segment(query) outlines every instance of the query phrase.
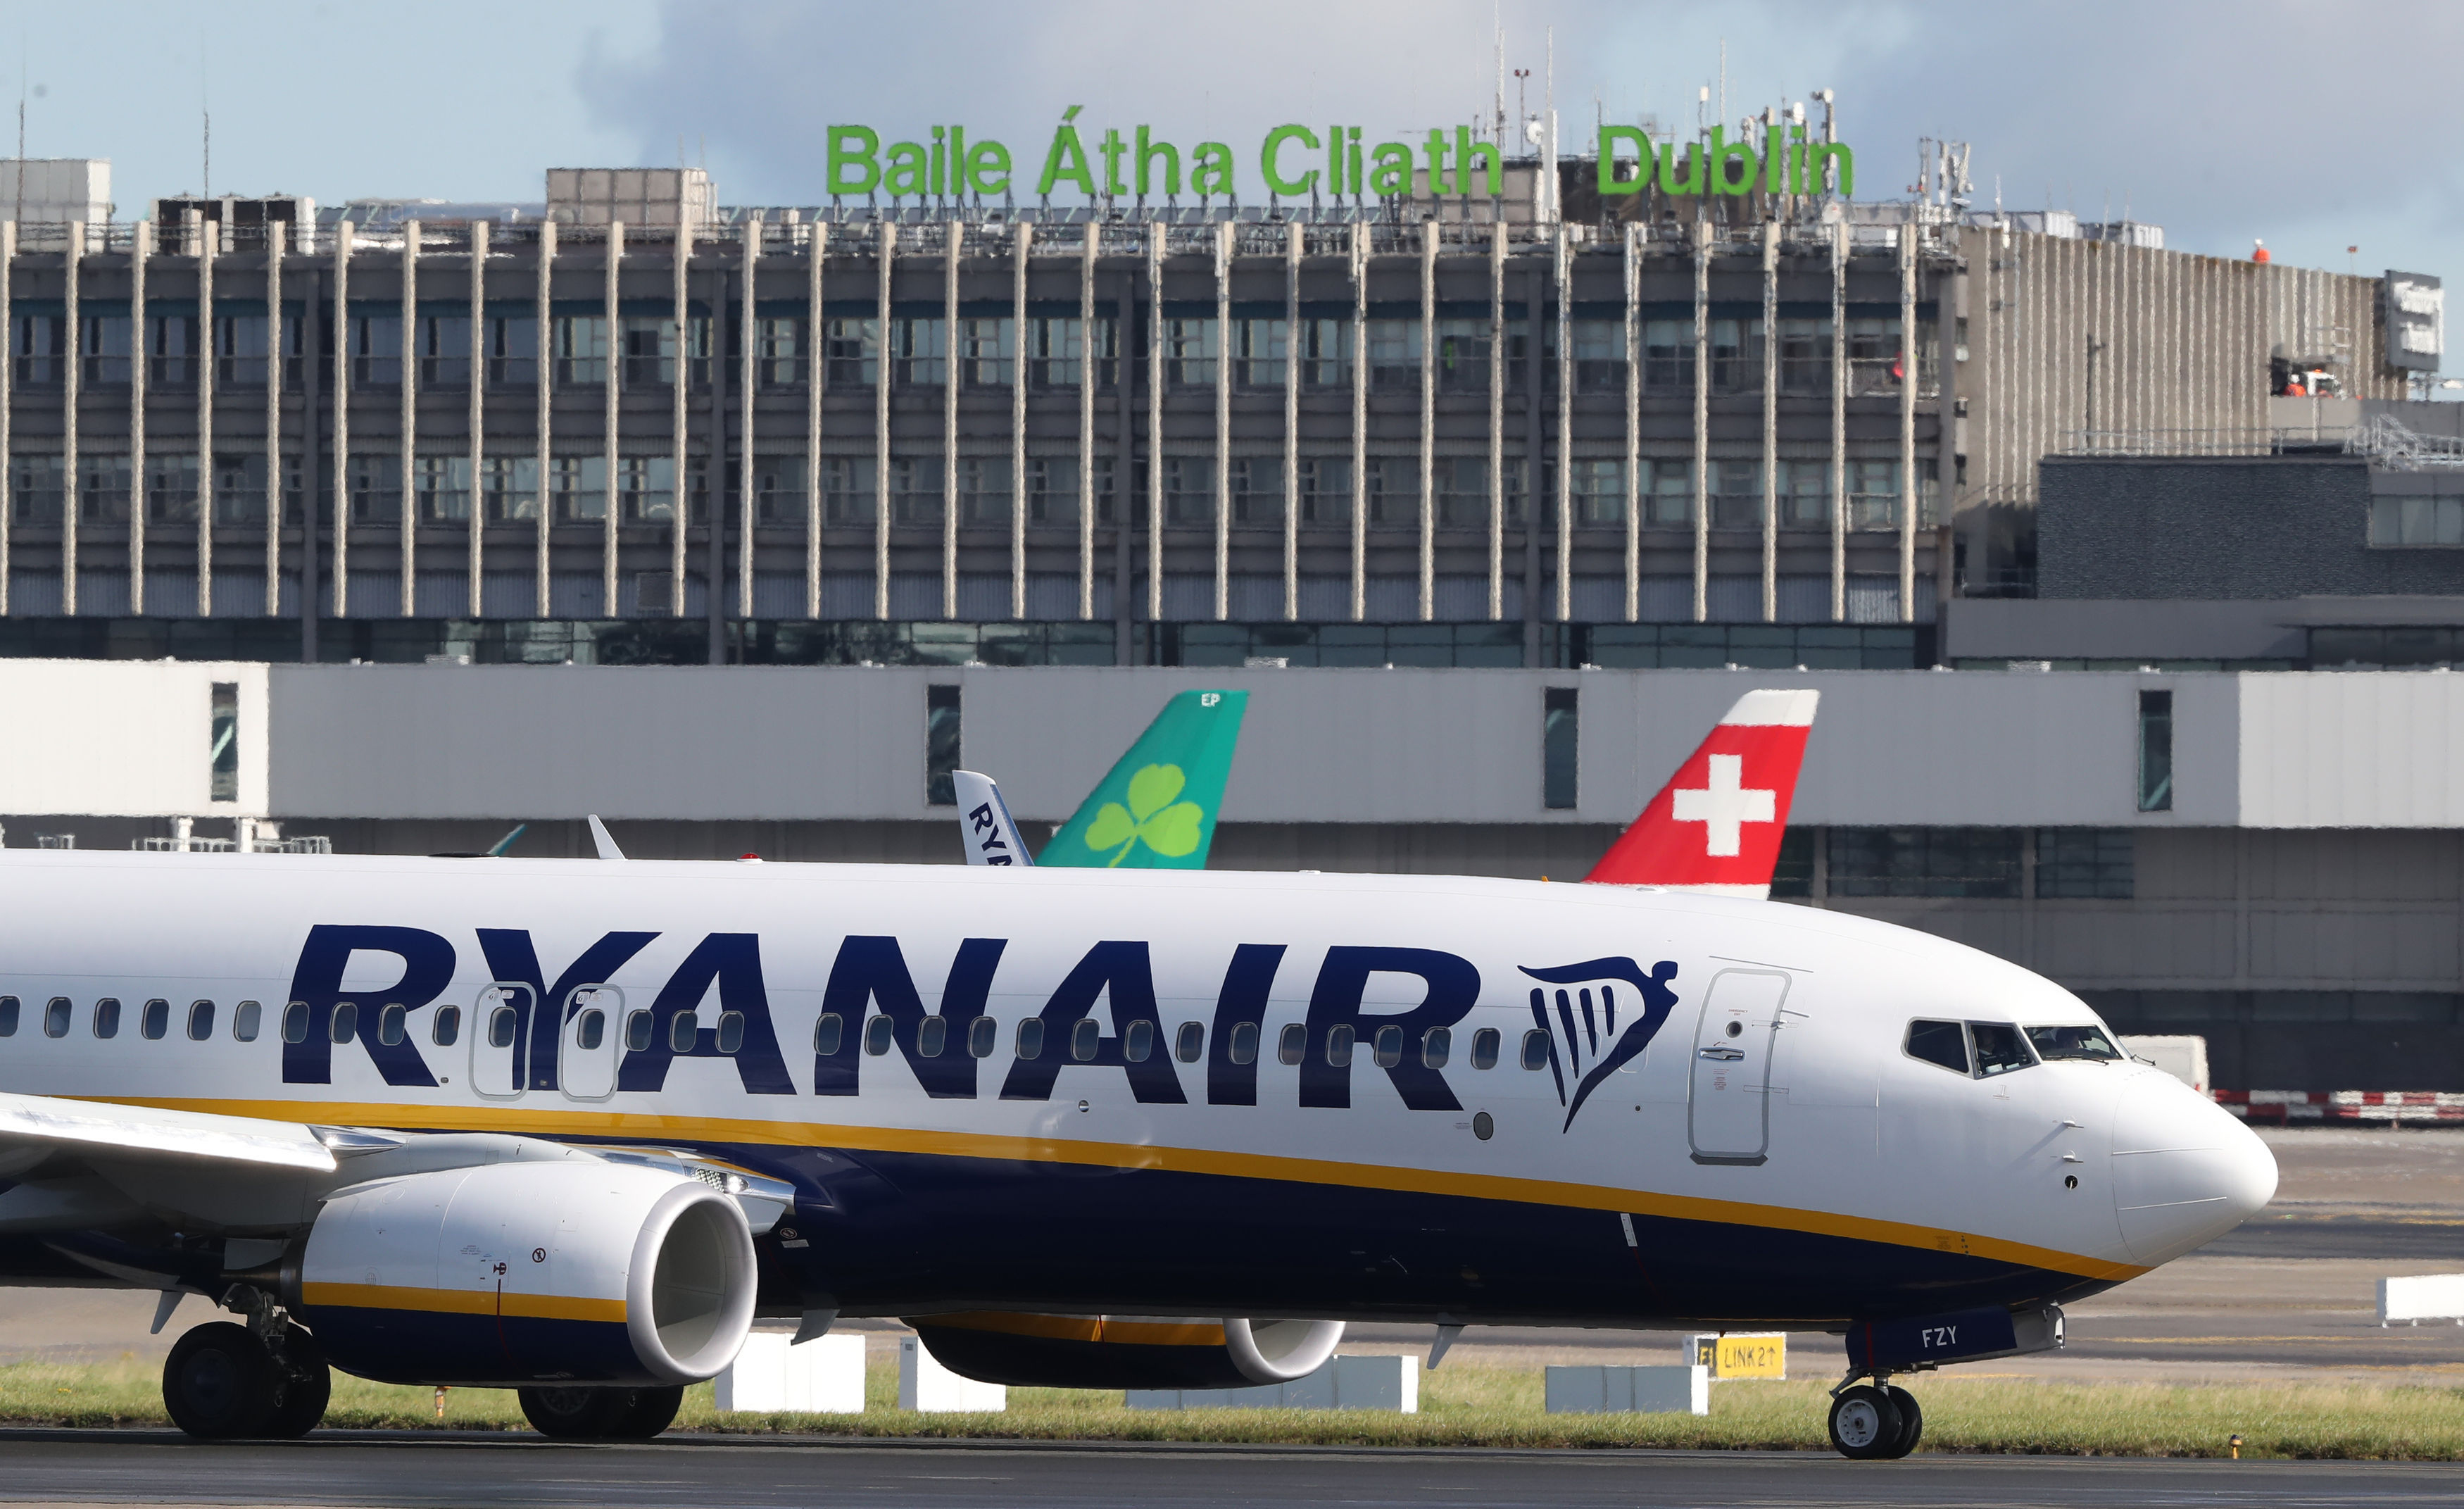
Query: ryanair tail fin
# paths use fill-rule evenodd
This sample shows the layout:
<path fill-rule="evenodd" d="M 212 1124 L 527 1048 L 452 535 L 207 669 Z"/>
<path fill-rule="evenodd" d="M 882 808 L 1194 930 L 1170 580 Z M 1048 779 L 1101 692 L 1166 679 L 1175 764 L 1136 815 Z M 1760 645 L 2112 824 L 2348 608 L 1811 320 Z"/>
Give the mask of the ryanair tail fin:
<path fill-rule="evenodd" d="M 1033 866 L 1033 859 L 993 779 L 974 771 L 955 770 L 952 777 L 969 865 Z"/>

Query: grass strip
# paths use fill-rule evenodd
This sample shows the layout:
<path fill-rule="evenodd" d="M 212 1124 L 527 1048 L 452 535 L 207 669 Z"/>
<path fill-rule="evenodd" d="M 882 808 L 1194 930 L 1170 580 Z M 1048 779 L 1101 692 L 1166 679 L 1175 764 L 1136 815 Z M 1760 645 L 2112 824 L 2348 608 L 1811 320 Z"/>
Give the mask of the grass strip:
<path fill-rule="evenodd" d="M 882 1359 L 868 1369 L 868 1409 L 861 1415 L 718 1413 L 709 1385 L 689 1389 L 677 1430 L 747 1434 L 1334 1445 L 1825 1450 L 1826 1381 L 1740 1382 L 1714 1387 L 1709 1415 L 1546 1414 L 1539 1368 L 1485 1365 L 1459 1359 L 1421 1378 L 1419 1413 L 1329 1410 L 1128 1410 L 1116 1392 L 1013 1387 L 1006 1413 L 929 1416 L 896 1409 L 895 1365 Z M 2236 1432 L 2248 1457 L 2413 1460 L 2464 1460 L 2464 1388 L 2405 1385 L 2059 1384 L 1939 1374 L 1914 1383 L 1926 1417 L 1925 1452 L 2196 1457 L 2225 1456 Z M 78 1428 L 165 1427 L 156 1366 L 134 1360 L 92 1365 L 20 1364 L 0 1367 L 0 1423 Z M 434 1389 L 373 1384 L 337 1373 L 328 1428 L 527 1431 L 512 1390 L 462 1388 L 447 1391 L 440 1421 Z"/>

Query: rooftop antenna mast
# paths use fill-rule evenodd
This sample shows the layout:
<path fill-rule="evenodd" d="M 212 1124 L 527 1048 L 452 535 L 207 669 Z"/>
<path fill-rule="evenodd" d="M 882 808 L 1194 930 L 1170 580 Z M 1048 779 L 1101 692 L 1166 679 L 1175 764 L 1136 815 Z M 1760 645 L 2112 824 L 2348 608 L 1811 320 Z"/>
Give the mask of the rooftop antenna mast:
<path fill-rule="evenodd" d="M 1504 85 L 1506 74 L 1503 46 L 1502 14 L 1502 0 L 1493 7 L 1493 41 L 1496 76 L 1493 113 L 1493 140 L 1503 153 L 1506 145 L 1504 132 Z"/>

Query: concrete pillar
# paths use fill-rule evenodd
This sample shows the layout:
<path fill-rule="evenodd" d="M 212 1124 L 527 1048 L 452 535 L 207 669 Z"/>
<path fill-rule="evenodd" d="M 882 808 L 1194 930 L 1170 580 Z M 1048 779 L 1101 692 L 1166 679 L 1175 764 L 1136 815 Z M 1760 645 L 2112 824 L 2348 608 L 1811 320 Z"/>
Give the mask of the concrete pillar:
<path fill-rule="evenodd" d="M 483 608 L 486 354 L 486 263 L 489 255 L 490 221 L 475 218 L 469 227 L 469 299 L 467 425 L 466 560 L 466 614 L 474 620 L 483 616 Z"/>
<path fill-rule="evenodd" d="M 61 566 L 62 577 L 62 612 L 69 617 L 77 615 L 78 517 L 80 508 L 79 402 L 81 383 L 81 267 L 84 252 L 85 223 L 72 220 L 67 226 L 64 269 L 65 350 L 63 429 L 64 478 Z"/>
<path fill-rule="evenodd" d="M 1830 478 L 1832 541 L 1831 584 L 1831 615 L 1834 622 L 1845 621 L 1845 546 L 1848 501 L 1846 492 L 1845 447 L 1846 441 L 1845 408 L 1848 386 L 1848 348 L 1846 331 L 1846 277 L 1851 230 L 1844 222 L 1832 227 L 1832 364 Z"/>
<path fill-rule="evenodd" d="M 753 617 L 756 524 L 755 407 L 758 387 L 755 355 L 756 289 L 764 231 L 763 223 L 757 218 L 738 227 L 742 239 L 742 279 L 739 297 L 739 394 L 737 574 L 737 613 L 741 619 Z"/>
<path fill-rule="evenodd" d="M 130 260 L 131 297 L 130 306 L 129 491 L 127 534 L 128 610 L 134 616 L 145 615 L 145 556 L 147 434 L 147 403 L 150 376 L 147 279 L 152 248 L 151 222 L 141 219 L 132 225 Z"/>
<path fill-rule="evenodd" d="M 964 223 L 955 217 L 944 221 L 944 322 L 945 367 L 942 451 L 944 506 L 942 527 L 942 617 L 955 621 L 957 611 L 957 535 L 960 499 L 957 491 L 957 397 L 962 384 L 958 352 L 958 271 L 964 237 Z"/>
<path fill-rule="evenodd" d="M 1900 543 L 1899 588 L 1899 619 L 1903 623 L 1915 622 L 1913 592 L 1919 487 L 1915 465 L 1914 422 L 1918 380 L 1915 317 L 1917 226 L 1899 227 L 1897 252 L 1900 282 L 1901 368 L 1899 414 Z"/>
<path fill-rule="evenodd" d="M 1624 575 L 1623 615 L 1627 623 L 1639 619 L 1640 450 L 1639 446 L 1640 350 L 1639 281 L 1647 227 L 1629 221 L 1625 226 L 1622 267 L 1623 344 L 1626 370 L 1623 426 L 1625 443 L 1623 462 Z"/>
<path fill-rule="evenodd" d="M 554 378 L 551 297 L 553 270 L 558 249 L 558 223 L 550 219 L 539 223 L 534 294 L 536 356 L 535 426 L 534 569 L 535 585 L 534 616 L 542 619 L 551 616 L 550 481 L 552 459 Z"/>
<path fill-rule="evenodd" d="M 623 221 L 611 221 L 607 227 L 603 271 L 603 318 L 607 328 L 603 390 L 603 424 L 602 618 L 622 616 L 618 576 L 619 554 L 618 519 L 620 497 L 620 410 L 624 358 L 620 292 L 621 267 L 625 251 L 625 227 Z"/>
<path fill-rule="evenodd" d="M 891 284 L 897 235 L 896 224 L 885 219 L 877 222 L 878 245 L 876 340 L 875 431 L 876 510 L 874 550 L 875 618 L 886 620 L 890 615 L 891 563 L 890 548 L 891 511 L 891 395 L 892 387 L 891 334 Z"/>
<path fill-rule="evenodd" d="M 348 612 L 348 541 L 350 503 L 349 474 L 349 404 L 351 388 L 348 308 L 348 278 L 355 227 L 351 221 L 337 224 L 332 255 L 334 282 L 332 312 L 333 328 L 332 450 L 333 486 L 333 534 L 332 606 L 334 617 L 344 618 Z"/>
<path fill-rule="evenodd" d="M 1351 523 L 1352 527 L 1350 617 L 1356 622 L 1365 618 L 1367 509 L 1369 498 L 1366 482 L 1366 436 L 1367 423 L 1366 282 L 1369 255 L 1369 229 L 1356 220 L 1351 226 L 1350 270 L 1353 300 L 1351 324 L 1352 429 L 1351 488 L 1352 492 Z"/>
<path fill-rule="evenodd" d="M 414 219 L 405 222 L 400 258 L 400 328 L 401 368 L 399 443 L 400 455 L 399 574 L 398 615 L 407 618 L 415 613 L 417 501 L 417 387 L 419 357 L 416 289 L 422 223 Z"/>
<path fill-rule="evenodd" d="M 265 497 L 265 617 L 280 617 L 282 594 L 280 586 L 283 516 L 282 397 L 284 375 L 282 365 L 284 330 L 281 279 L 288 232 L 285 222 L 265 222 L 266 264 L 264 286 L 267 310 L 266 400 L 264 420 Z"/>
<path fill-rule="evenodd" d="M 1557 414 L 1555 510 L 1556 521 L 1556 617 L 1561 624 L 1573 621 L 1572 589 L 1573 539 L 1572 494 L 1573 372 L 1572 362 L 1571 277 L 1568 229 L 1561 219 L 1553 228 L 1551 283 L 1556 311 L 1557 361 Z"/>
<path fill-rule="evenodd" d="M 805 340 L 807 410 L 805 457 L 805 617 L 811 620 L 821 617 L 823 501 L 823 416 L 826 385 L 825 273 L 831 221 L 814 220 L 809 227 L 806 245 L 807 310 Z M 677 445 L 679 499 L 682 495 L 683 444 Z M 683 579 L 680 548 L 676 583 L 679 605 Z M 682 539 L 683 510 L 680 501 L 678 541 Z"/>
<path fill-rule="evenodd" d="M 1163 395 L 1166 378 L 1163 363 L 1162 270 L 1166 234 L 1163 225 L 1151 222 L 1147 228 L 1146 266 L 1148 296 L 1147 340 L 1149 520 L 1148 617 L 1157 625 L 1163 619 L 1163 529 L 1166 511 L 1163 488 Z"/>
<path fill-rule="evenodd" d="M 1218 622 L 1228 618 L 1228 580 L 1231 499 L 1230 491 L 1230 397 L 1235 347 L 1230 313 L 1229 268 L 1235 227 L 1229 220 L 1216 223 L 1212 249 L 1218 343 L 1216 368 L 1213 472 L 1214 573 L 1213 616 Z"/>
<path fill-rule="evenodd" d="M 1707 579 L 1710 499 L 1708 488 L 1708 389 L 1710 382 L 1708 348 L 1708 272 L 1712 226 L 1706 219 L 1694 223 L 1693 272 L 1693 415 L 1690 463 L 1693 522 L 1692 619 L 1698 623 L 1707 620 Z"/>
<path fill-rule="evenodd" d="M 0 349 L 0 617 L 12 612 L 11 590 L 11 544 L 14 516 L 13 477 L 13 361 L 10 352 Z M 0 221 L 0 338 L 13 342 L 13 277 L 17 229 L 15 221 Z"/>
<path fill-rule="evenodd" d="M 1089 221 L 1083 228 L 1080 273 L 1079 330 L 1080 334 L 1079 406 L 1077 436 L 1079 566 L 1078 617 L 1083 621 L 1093 620 L 1094 543 L 1093 419 L 1098 372 L 1095 338 L 1095 266 L 1101 239 L 1101 224 Z M 1126 339 L 1126 330 L 1119 332 L 1116 339 Z"/>
<path fill-rule="evenodd" d="M 1762 507 L 1761 612 L 1764 622 L 1777 621 L 1776 565 L 1778 535 L 1778 509 L 1776 429 L 1778 388 L 1777 267 L 1780 229 L 1778 221 L 1766 221 L 1762 230 L 1762 434 L 1761 438 Z"/>
<path fill-rule="evenodd" d="M 1418 497 L 1419 548 L 1418 616 L 1423 623 L 1434 619 L 1434 584 L 1436 508 L 1434 486 L 1434 405 L 1436 381 L 1435 269 L 1441 231 L 1438 220 L 1423 221 L 1419 263 L 1419 281 L 1422 345 L 1419 375 Z"/>
<path fill-rule="evenodd" d="M 1118 371 L 1115 392 L 1115 461 L 1112 489 L 1117 521 L 1112 533 L 1115 650 L 1116 665 L 1134 664 L 1133 621 L 1137 599 L 1133 588 L 1134 557 L 1133 530 L 1136 445 L 1136 423 L 1133 360 L 1128 343 L 1134 328 L 1136 289 L 1141 275 L 1124 272 L 1118 286 L 1115 350 Z M 1092 223 L 1089 233 L 1101 238 L 1100 223 Z"/>
<path fill-rule="evenodd" d="M 1301 267 L 1308 226 L 1296 218 L 1287 223 L 1285 240 L 1286 262 L 1285 298 L 1286 354 L 1284 375 L 1283 453 L 1282 456 L 1284 617 L 1287 622 L 1298 619 L 1298 536 L 1301 506 L 1298 478 L 1298 429 L 1301 348 L 1303 338 L 1298 296 Z"/>
<path fill-rule="evenodd" d="M 215 503 L 214 433 L 214 397 L 217 374 L 214 311 L 214 271 L 222 232 L 221 222 L 198 220 L 199 332 L 197 410 L 198 494 L 196 588 L 198 617 L 211 617 L 213 612 L 212 525 Z"/>
<path fill-rule="evenodd" d="M 1011 386 L 1011 527 L 1010 531 L 1011 615 L 1014 620 L 1026 618 L 1026 522 L 1028 506 L 1026 432 L 1027 364 L 1026 359 L 1028 267 L 1032 249 L 1033 226 L 1022 220 L 1014 226 L 1014 245 Z"/>
<path fill-rule="evenodd" d="M 671 245 L 671 313 L 674 351 L 671 403 L 671 507 L 670 524 L 670 617 L 681 618 L 685 612 L 688 533 L 690 526 L 691 490 L 689 484 L 688 424 L 692 366 L 692 325 L 688 281 L 693 238 L 693 224 L 680 211 Z"/>
<path fill-rule="evenodd" d="M 1487 618 L 1494 623 L 1503 617 L 1504 477 L 1503 437 L 1507 334 L 1504 294 L 1507 227 L 1502 215 L 1490 223 L 1490 295 L 1488 388 L 1488 427 L 1486 452 L 1486 490 L 1488 501 L 1488 569 Z"/>

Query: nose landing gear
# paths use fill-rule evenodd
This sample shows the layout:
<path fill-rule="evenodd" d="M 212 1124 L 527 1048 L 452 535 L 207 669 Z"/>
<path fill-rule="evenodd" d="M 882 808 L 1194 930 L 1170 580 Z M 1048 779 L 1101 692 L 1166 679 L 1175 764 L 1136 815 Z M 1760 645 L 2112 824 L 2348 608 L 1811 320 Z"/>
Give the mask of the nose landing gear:
<path fill-rule="evenodd" d="M 1919 1445 L 1923 1431 L 1923 1412 L 1913 1394 L 1887 1382 L 1887 1375 L 1878 1375 L 1874 1385 L 1854 1384 L 1853 1378 L 1835 1390 L 1829 1417 L 1829 1433 L 1833 1446 L 1846 1458 L 1860 1460 L 1895 1460 L 1909 1454 Z"/>

